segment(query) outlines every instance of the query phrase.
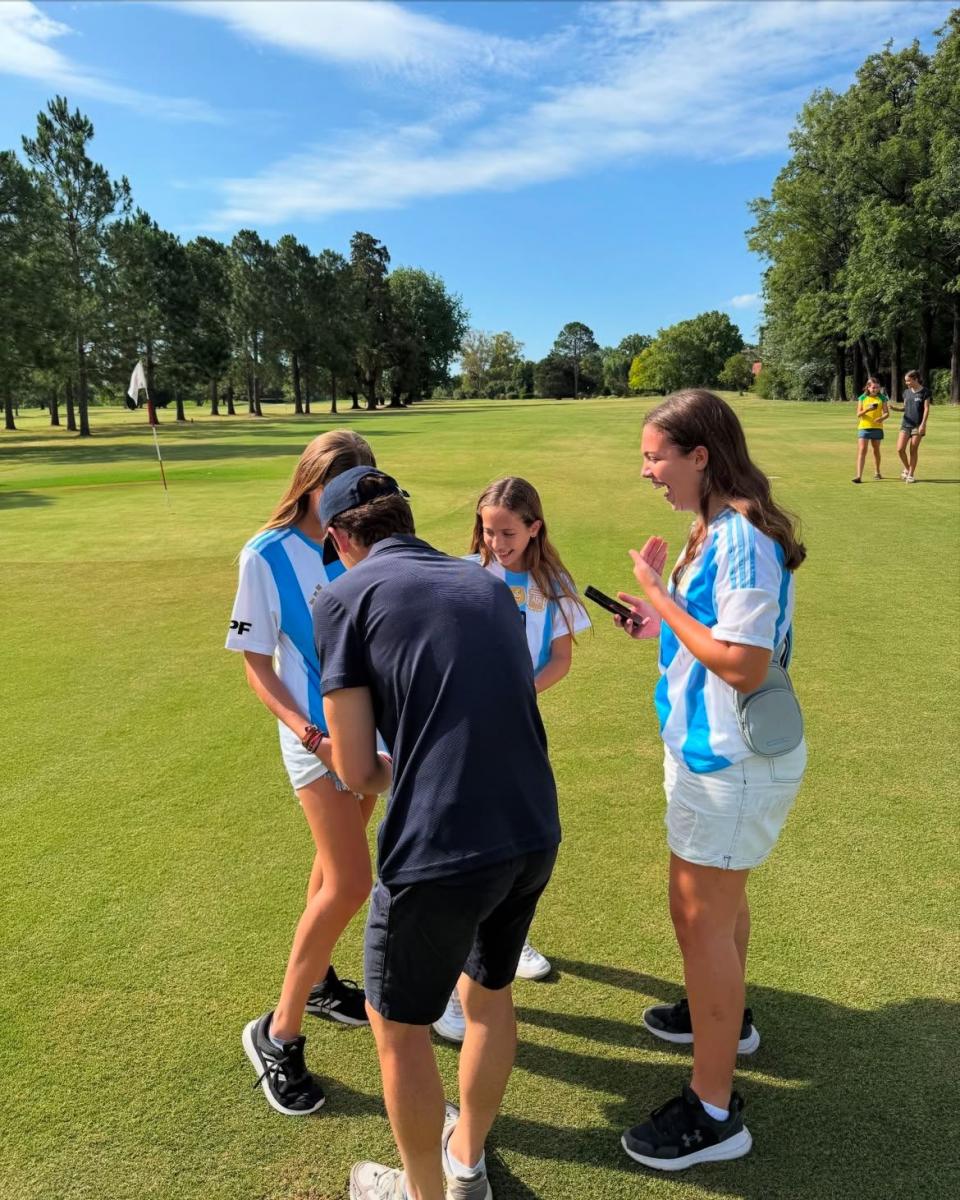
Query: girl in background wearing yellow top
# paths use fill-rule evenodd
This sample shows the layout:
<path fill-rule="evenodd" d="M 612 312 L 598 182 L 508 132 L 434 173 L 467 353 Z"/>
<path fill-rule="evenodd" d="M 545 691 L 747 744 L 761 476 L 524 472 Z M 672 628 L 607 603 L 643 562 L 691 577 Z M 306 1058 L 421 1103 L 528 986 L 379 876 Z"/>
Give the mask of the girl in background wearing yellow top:
<path fill-rule="evenodd" d="M 878 380 L 872 376 L 867 379 L 865 391 L 858 399 L 857 417 L 858 421 L 858 442 L 856 474 L 852 482 L 860 485 L 866 457 L 868 442 L 872 445 L 875 462 L 875 480 L 881 480 L 881 464 L 880 443 L 884 437 L 883 424 L 889 417 L 889 403 Z"/>

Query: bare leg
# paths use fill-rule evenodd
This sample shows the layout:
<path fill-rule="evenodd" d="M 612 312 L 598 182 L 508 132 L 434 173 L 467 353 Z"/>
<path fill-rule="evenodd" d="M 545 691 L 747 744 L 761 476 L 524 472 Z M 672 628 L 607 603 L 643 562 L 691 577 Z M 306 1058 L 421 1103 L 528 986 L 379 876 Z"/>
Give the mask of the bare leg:
<path fill-rule="evenodd" d="M 695 865 L 671 855 L 670 880 L 671 915 L 684 963 L 684 972 L 694 1034 L 694 1060 L 691 1086 L 700 1099 L 725 1109 L 729 1105 L 744 1003 L 743 964 L 735 937 L 748 871 L 730 871 Z"/>
<path fill-rule="evenodd" d="M 737 914 L 734 936 L 737 952 L 741 963 L 744 979 L 746 976 L 746 964 L 751 927 L 750 910 L 745 889 L 744 890 L 740 907 Z"/>
<path fill-rule="evenodd" d="M 897 447 L 897 452 L 904 467 L 909 473 L 910 469 L 910 463 L 907 451 L 908 442 L 910 441 L 909 435 L 903 431 L 898 432 Z"/>
<path fill-rule="evenodd" d="M 910 462 L 908 470 L 911 476 L 915 477 L 921 439 L 918 437 L 911 437 L 910 442 L 910 449 L 909 454 L 910 458 Z"/>
<path fill-rule="evenodd" d="M 516 1021 L 511 987 L 490 991 L 463 974 L 459 979 L 458 989 L 466 1020 L 466 1033 L 459 1059 L 460 1117 L 450 1142 L 450 1149 L 455 1159 L 471 1168 L 479 1162 L 487 1136 L 500 1107 L 514 1063 L 517 1043 Z"/>
<path fill-rule="evenodd" d="M 299 1035 L 306 1001 L 312 986 L 327 973 L 333 947 L 346 926 L 366 900 L 372 884 L 370 862 L 365 832 L 365 820 L 361 805 L 355 798 L 337 790 L 331 779 L 324 777 L 297 792 L 318 848 L 310 881 L 319 875 L 320 885 L 310 898 L 297 925 L 280 996 L 270 1030 L 278 1039 L 289 1040 Z"/>
<path fill-rule="evenodd" d="M 411 1200 L 443 1200 L 445 1189 L 441 1160 L 441 1138 L 445 1108 L 443 1090 L 430 1039 L 430 1027 L 403 1024 L 385 1019 L 368 1004 L 367 1010 L 378 1049 L 386 1108 L 406 1175 L 406 1189 Z"/>
<path fill-rule="evenodd" d="M 878 475 L 881 473 L 881 442 L 878 440 L 872 440 L 873 454 L 875 461 L 875 468 Z"/>
<path fill-rule="evenodd" d="M 856 477 L 859 480 L 862 476 L 867 450 L 867 446 L 866 439 L 858 439 Z"/>

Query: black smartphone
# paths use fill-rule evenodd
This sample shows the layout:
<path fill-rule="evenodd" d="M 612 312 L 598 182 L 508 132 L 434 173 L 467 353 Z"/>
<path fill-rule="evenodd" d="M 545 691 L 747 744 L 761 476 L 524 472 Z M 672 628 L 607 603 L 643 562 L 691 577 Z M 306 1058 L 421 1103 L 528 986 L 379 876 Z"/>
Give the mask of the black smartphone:
<path fill-rule="evenodd" d="M 629 608 L 591 586 L 587 586 L 584 593 L 585 597 L 591 600 L 614 615 L 620 616 L 624 620 L 630 620 L 637 624 L 642 624 L 644 619 L 638 616 Z"/>

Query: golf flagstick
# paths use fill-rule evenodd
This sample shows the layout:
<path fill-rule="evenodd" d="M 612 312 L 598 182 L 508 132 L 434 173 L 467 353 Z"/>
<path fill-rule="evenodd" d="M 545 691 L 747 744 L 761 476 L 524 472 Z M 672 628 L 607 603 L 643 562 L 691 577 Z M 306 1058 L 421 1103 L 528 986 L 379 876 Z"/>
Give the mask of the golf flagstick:
<path fill-rule="evenodd" d="M 129 398 L 128 407 L 136 408 L 139 401 L 139 391 L 144 390 L 147 400 L 148 420 L 152 430 L 154 444 L 159 465 L 163 487 L 167 501 L 169 501 L 169 490 L 165 476 L 165 472 L 156 430 L 155 410 L 149 392 L 146 375 L 141 360 L 138 359 L 131 376 L 127 391 Z"/>
<path fill-rule="evenodd" d="M 164 467 L 155 425 L 151 426 L 153 438 L 160 469 L 161 477 L 164 490 L 169 501 L 169 491 L 165 475 Z"/>

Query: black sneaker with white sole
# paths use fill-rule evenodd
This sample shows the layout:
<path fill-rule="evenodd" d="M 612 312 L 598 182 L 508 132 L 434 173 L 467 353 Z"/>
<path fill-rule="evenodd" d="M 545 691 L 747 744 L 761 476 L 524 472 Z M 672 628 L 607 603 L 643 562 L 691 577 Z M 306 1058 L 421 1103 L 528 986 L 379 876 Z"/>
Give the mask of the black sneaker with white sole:
<path fill-rule="evenodd" d="M 666 1004 L 649 1007 L 643 1012 L 643 1022 L 648 1031 L 658 1038 L 676 1044 L 692 1044 L 694 1039 L 688 1000 L 685 998 L 672 1006 Z M 760 1046 L 760 1036 L 753 1024 L 753 1016 L 751 1008 L 745 1008 L 738 1044 L 737 1053 L 743 1055 L 753 1054 Z"/>
<path fill-rule="evenodd" d="M 743 1100 L 736 1091 L 731 1095 L 728 1119 L 719 1122 L 707 1114 L 695 1093 L 688 1087 L 684 1087 L 682 1094 L 656 1109 L 647 1121 L 630 1129 L 623 1134 L 620 1144 L 632 1159 L 654 1169 L 670 1171 L 682 1170 L 700 1163 L 730 1160 L 746 1155 L 752 1147 L 752 1138 L 743 1121 Z"/>
<path fill-rule="evenodd" d="M 248 1023 L 243 1032 L 242 1040 L 244 1049 L 258 1076 L 255 1086 L 261 1087 L 268 1102 L 276 1111 L 292 1116 L 308 1115 L 320 1109 L 325 1102 L 325 1096 L 318 1080 L 307 1070 L 304 1057 L 305 1038 L 301 1036 L 277 1047 L 268 1034 L 273 1013 L 268 1013 Z"/>
<path fill-rule="evenodd" d="M 339 978 L 331 964 L 324 980 L 312 989 L 306 1003 L 305 1009 L 310 1015 L 327 1017 L 348 1025 L 357 1026 L 369 1024 L 365 1006 L 365 994 L 363 988 L 353 981 Z"/>

